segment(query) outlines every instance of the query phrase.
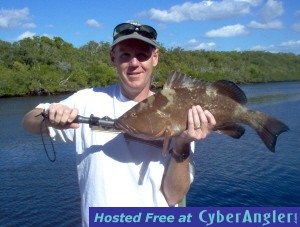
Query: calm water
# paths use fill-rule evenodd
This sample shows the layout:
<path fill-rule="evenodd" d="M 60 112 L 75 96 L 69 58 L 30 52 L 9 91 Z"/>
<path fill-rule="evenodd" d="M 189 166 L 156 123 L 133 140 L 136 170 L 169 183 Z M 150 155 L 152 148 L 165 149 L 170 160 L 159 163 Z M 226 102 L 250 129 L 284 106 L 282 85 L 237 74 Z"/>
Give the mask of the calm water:
<path fill-rule="evenodd" d="M 223 135 L 213 134 L 206 141 L 197 143 L 197 151 L 195 156 L 196 170 L 196 177 L 187 197 L 188 206 L 300 206 L 300 122 L 298 116 L 300 112 L 300 82 L 289 82 L 287 83 L 273 83 L 241 86 L 248 96 L 249 101 L 248 106 L 252 109 L 263 111 L 282 120 L 290 127 L 290 131 L 281 135 L 278 140 L 275 154 L 269 152 L 252 129 L 248 127 L 244 136 L 240 140 L 235 140 Z M 21 120 L 24 114 L 40 102 L 51 102 L 60 100 L 64 97 L 35 97 L 33 98 L 18 98 L 0 99 L 0 217 L 0 226 L 52 226 L 56 225 L 79 226 L 81 222 L 80 213 L 80 202 L 75 163 L 75 156 L 72 145 L 55 144 L 57 151 L 57 160 L 53 163 L 49 162 L 42 147 L 40 136 L 28 134 L 21 127 Z"/>

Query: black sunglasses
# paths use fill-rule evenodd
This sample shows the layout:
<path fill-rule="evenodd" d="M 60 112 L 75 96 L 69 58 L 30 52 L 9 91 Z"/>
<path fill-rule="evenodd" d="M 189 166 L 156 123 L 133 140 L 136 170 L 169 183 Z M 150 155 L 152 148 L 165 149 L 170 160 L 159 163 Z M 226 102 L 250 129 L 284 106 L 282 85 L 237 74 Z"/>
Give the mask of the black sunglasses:
<path fill-rule="evenodd" d="M 113 40 L 115 40 L 120 37 L 126 35 L 132 34 L 132 33 L 136 32 L 141 35 L 147 38 L 151 39 L 156 40 L 157 36 L 157 32 L 156 31 L 153 27 L 146 25 L 136 25 L 129 23 L 123 23 L 116 26 L 113 33 Z"/>

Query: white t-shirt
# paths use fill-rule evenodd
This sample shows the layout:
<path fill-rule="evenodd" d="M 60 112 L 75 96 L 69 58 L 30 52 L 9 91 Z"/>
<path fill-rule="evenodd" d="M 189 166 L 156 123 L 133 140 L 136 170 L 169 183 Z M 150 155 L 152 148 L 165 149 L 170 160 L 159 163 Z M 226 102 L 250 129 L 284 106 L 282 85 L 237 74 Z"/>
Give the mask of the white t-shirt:
<path fill-rule="evenodd" d="M 165 168 L 171 156 L 162 157 L 162 147 L 158 147 L 129 139 L 123 134 L 116 134 L 91 130 L 88 124 L 83 124 L 77 129 L 58 130 L 53 128 L 49 128 L 50 135 L 53 139 L 65 142 L 76 142 L 77 163 L 78 177 L 81 196 L 82 212 L 83 225 L 88 225 L 89 217 L 89 207 L 164 207 L 168 206 L 167 202 L 161 191 L 161 184 Z M 111 87 L 87 89 L 78 92 L 61 102 L 63 104 L 79 110 L 79 115 L 88 117 L 92 114 L 97 117 L 101 117 L 107 116 L 113 119 L 117 118 L 134 106 L 136 102 L 127 99 L 121 94 L 119 85 L 112 85 Z M 50 104 L 41 104 L 36 108 L 42 108 L 47 109 Z M 194 143 L 191 150 L 194 151 Z"/>

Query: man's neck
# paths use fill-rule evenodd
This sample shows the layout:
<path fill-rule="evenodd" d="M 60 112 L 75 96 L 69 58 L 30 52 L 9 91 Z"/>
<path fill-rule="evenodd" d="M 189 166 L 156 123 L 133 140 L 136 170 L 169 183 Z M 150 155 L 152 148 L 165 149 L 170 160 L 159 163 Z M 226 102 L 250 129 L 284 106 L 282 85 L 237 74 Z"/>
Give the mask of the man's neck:
<path fill-rule="evenodd" d="M 123 88 L 121 86 L 121 89 L 122 95 L 129 99 L 134 101 L 136 102 L 140 102 L 153 94 L 155 94 L 148 88 L 146 88 L 141 91 L 134 91 L 128 92 Z"/>

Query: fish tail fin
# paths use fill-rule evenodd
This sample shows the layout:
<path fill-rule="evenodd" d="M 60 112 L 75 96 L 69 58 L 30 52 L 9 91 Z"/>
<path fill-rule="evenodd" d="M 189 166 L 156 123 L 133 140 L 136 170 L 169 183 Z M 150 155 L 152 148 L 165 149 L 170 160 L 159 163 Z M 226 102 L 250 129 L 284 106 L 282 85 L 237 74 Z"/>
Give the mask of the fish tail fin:
<path fill-rule="evenodd" d="M 255 129 L 257 133 L 261 138 L 267 147 L 270 151 L 275 152 L 275 148 L 277 140 L 277 137 L 282 133 L 289 130 L 289 127 L 285 124 L 279 120 L 265 114 L 261 112 L 255 112 L 256 117 L 255 118 L 256 120 L 254 124 L 252 121 L 252 125 Z"/>

